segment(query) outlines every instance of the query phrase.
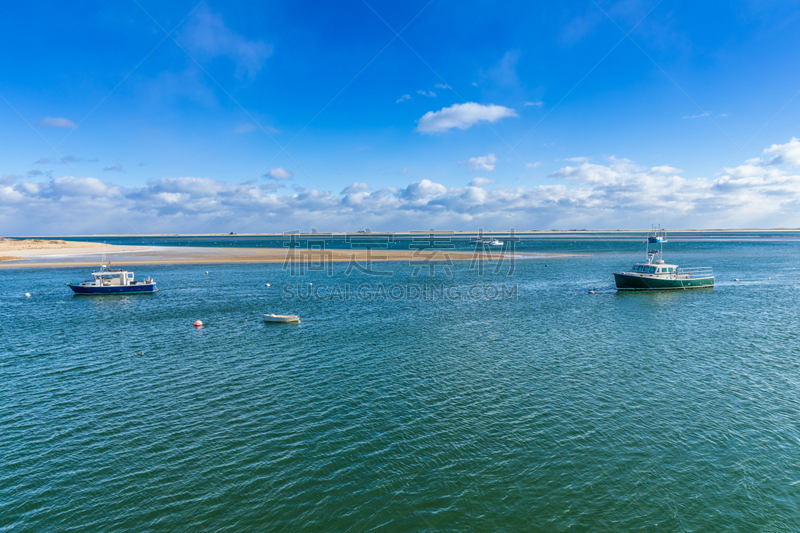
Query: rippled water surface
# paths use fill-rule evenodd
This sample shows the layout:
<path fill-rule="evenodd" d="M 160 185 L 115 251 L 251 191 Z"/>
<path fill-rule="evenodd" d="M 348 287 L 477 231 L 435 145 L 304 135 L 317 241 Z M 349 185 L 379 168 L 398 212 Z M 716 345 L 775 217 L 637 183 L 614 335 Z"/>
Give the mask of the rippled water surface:
<path fill-rule="evenodd" d="M 669 244 L 666 259 L 686 266 L 713 266 L 718 280 L 714 290 L 618 294 L 607 285 L 593 296 L 587 292 L 641 257 L 640 243 L 549 243 L 547 251 L 582 249 L 584 256 L 516 261 L 513 275 L 488 269 L 482 275 L 465 262 L 453 264 L 451 278 L 439 267 L 433 278 L 407 264 L 391 263 L 393 278 L 375 278 L 334 264 L 331 277 L 320 271 L 298 277 L 274 265 L 203 265 L 136 267 L 137 278 L 152 274 L 162 290 L 154 295 L 100 297 L 74 296 L 62 283 L 86 279 L 86 269 L 17 269 L 0 271 L 0 531 L 631 531 L 800 531 L 800 245 L 788 242 L 689 242 Z M 262 313 L 300 313 L 301 325 L 264 324 Z M 368 284 L 371 292 L 338 296 L 330 288 Z M 450 287 L 415 299 L 408 286 Z M 198 331 L 190 325 L 199 318 L 207 325 Z"/>

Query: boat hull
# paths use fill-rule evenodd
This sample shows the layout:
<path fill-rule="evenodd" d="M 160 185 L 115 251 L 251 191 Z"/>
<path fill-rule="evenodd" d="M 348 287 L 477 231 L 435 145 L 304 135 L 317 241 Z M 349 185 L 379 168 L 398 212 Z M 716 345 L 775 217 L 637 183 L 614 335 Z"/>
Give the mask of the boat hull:
<path fill-rule="evenodd" d="M 296 315 L 264 315 L 264 321 L 271 323 L 300 323 L 300 317 Z"/>
<path fill-rule="evenodd" d="M 689 289 L 714 288 L 714 277 L 691 279 L 662 279 L 654 277 L 647 277 L 625 274 L 627 273 L 614 273 L 617 290 L 622 291 L 651 290 L 684 290 Z"/>
<path fill-rule="evenodd" d="M 90 294 L 98 295 L 121 294 L 143 294 L 154 293 L 156 290 L 156 283 L 151 284 L 142 284 L 123 286 L 97 287 L 68 284 L 75 294 L 79 294 L 83 295 Z"/>

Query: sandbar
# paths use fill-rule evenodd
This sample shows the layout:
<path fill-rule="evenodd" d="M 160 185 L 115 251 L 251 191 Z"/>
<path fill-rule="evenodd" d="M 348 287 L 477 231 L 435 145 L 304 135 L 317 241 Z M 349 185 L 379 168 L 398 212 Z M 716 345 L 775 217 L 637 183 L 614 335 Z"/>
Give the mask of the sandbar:
<path fill-rule="evenodd" d="M 269 263 L 302 262 L 312 265 L 327 262 L 355 262 L 362 264 L 371 261 L 464 261 L 476 259 L 495 261 L 501 258 L 529 259 L 573 256 L 577 254 L 546 254 L 457 251 L 428 249 L 420 250 L 355 250 L 339 249 L 317 250 L 290 250 L 286 248 L 202 247 L 176 246 L 124 246 L 74 241 L 33 240 L 21 241 L 0 238 L 0 256 L 11 250 L 10 259 L 0 262 L 0 268 L 77 267 L 98 267 L 103 257 L 117 265 L 213 264 L 236 263 Z"/>

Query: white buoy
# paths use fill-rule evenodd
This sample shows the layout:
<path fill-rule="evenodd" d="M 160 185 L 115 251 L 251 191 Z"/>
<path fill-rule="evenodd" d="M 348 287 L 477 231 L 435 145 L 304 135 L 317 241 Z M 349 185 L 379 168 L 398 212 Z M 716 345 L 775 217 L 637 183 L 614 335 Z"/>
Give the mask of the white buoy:
<path fill-rule="evenodd" d="M 270 287 L 271 285 L 268 283 L 266 283 L 266 287 Z"/>
<path fill-rule="evenodd" d="M 591 290 L 590 289 L 589 294 L 596 294 L 597 291 Z"/>
<path fill-rule="evenodd" d="M 740 280 L 737 278 L 734 279 L 735 282 L 739 282 Z"/>
<path fill-rule="evenodd" d="M 29 297 L 27 298 L 31 297 L 31 294 L 30 293 L 25 293 L 25 297 Z"/>
<path fill-rule="evenodd" d="M 209 274 L 209 271 L 205 271 L 205 274 Z"/>

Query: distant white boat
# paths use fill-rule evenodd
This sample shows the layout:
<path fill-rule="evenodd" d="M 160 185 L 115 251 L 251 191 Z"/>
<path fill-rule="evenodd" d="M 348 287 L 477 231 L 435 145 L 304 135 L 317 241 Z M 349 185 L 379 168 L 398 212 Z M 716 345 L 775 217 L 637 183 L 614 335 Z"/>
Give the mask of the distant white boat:
<path fill-rule="evenodd" d="M 470 240 L 470 244 L 478 245 L 501 246 L 505 243 L 496 238 L 474 238 Z"/>
<path fill-rule="evenodd" d="M 295 322 L 299 323 L 300 319 L 299 315 L 282 315 L 268 314 L 264 314 L 264 318 L 265 322 L 282 323 L 291 323 Z"/>

